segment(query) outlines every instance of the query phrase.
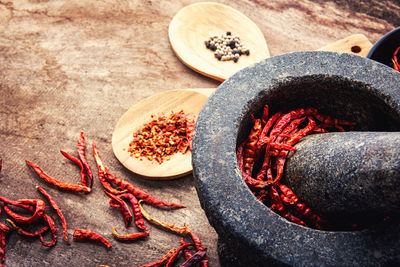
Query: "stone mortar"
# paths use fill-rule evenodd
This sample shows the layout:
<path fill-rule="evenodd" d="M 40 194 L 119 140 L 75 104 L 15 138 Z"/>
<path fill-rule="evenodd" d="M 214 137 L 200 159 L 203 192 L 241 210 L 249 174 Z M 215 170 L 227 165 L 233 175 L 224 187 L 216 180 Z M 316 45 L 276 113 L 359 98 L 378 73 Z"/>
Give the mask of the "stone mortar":
<path fill-rule="evenodd" d="M 238 72 L 221 84 L 205 105 L 198 118 L 193 143 L 193 155 L 192 160 L 197 192 L 202 206 L 211 224 L 219 235 L 221 264 L 225 266 L 361 266 L 370 266 L 395 265 L 400 263 L 400 225 L 397 219 L 389 220 L 360 231 L 321 231 L 303 227 L 289 222 L 273 212 L 255 198 L 242 179 L 236 159 L 236 147 L 244 139 L 250 128 L 250 114 L 260 114 L 263 106 L 268 103 L 272 114 L 278 110 L 290 109 L 302 106 L 312 106 L 319 109 L 323 113 L 357 122 L 357 131 L 399 131 L 400 127 L 400 75 L 392 69 L 374 61 L 353 55 L 328 52 L 297 52 L 269 58 Z"/>

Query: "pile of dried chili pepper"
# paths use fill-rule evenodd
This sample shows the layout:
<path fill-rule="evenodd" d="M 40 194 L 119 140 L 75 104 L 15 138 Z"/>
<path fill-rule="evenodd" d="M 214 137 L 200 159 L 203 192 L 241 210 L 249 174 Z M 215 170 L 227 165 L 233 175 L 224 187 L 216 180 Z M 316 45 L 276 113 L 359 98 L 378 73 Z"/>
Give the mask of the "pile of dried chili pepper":
<path fill-rule="evenodd" d="M 316 214 L 304 203 L 302 203 L 293 191 L 280 181 L 283 175 L 286 158 L 289 152 L 297 150 L 294 146 L 301 138 L 314 133 L 324 133 L 330 131 L 340 131 L 351 130 L 355 123 L 330 117 L 319 113 L 317 109 L 313 108 L 299 108 L 285 113 L 279 112 L 269 116 L 269 106 L 265 105 L 260 119 L 252 116 L 252 126 L 248 138 L 237 147 L 237 156 L 238 164 L 245 182 L 252 191 L 255 196 L 272 210 L 292 222 L 305 226 L 318 229 L 325 229 L 329 227 L 327 220 Z"/>
<path fill-rule="evenodd" d="M 10 226 L 0 223 L 0 263 L 4 262 L 6 239 L 6 234 L 13 230 L 18 234 L 24 237 L 31 238 L 39 238 L 39 239 L 43 246 L 50 247 L 56 245 L 58 236 L 56 225 L 52 217 L 47 214 L 45 210 L 46 205 L 44 201 L 40 199 L 29 199 L 11 200 L 3 196 L 0 196 L 0 202 L 2 202 L 4 210 L 8 218 L 6 220 Z M 56 212 L 60 220 L 63 230 L 63 236 L 66 243 L 69 244 L 67 233 L 67 226 L 65 218 L 61 210 L 52 196 L 41 187 L 37 187 L 38 191 L 49 201 L 50 205 Z M 45 241 L 44 236 L 50 230 L 51 238 L 50 242 Z M 27 212 L 32 214 L 29 218 L 23 215 L 18 212 Z M 18 209 L 18 211 L 13 210 L 11 207 Z M 1 212 L 1 205 L 0 207 L 0 214 Z"/>
<path fill-rule="evenodd" d="M 143 127 L 136 131 L 133 135 L 133 140 L 130 142 L 128 151 L 130 155 L 140 159 L 146 158 L 151 161 L 154 160 L 161 164 L 165 160 L 169 160 L 172 154 L 179 152 L 184 153 L 189 149 L 190 151 L 194 127 L 194 119 L 190 118 L 182 110 L 178 112 L 172 111 L 168 117 L 164 115 L 160 116 L 157 119 L 154 115 L 150 116 L 152 120 L 148 123 L 144 124 Z"/>
<path fill-rule="evenodd" d="M 397 58 L 397 55 L 400 50 L 400 45 L 394 52 L 392 58 L 393 68 L 398 71 L 400 71 L 400 65 Z"/>

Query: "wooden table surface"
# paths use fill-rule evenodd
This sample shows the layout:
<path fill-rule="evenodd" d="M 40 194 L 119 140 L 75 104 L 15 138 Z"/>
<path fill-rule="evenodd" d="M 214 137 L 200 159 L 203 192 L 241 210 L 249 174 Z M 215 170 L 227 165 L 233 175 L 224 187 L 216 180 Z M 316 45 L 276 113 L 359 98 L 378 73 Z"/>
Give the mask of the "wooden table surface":
<path fill-rule="evenodd" d="M 89 195 L 79 195 L 61 192 L 44 184 L 26 165 L 25 160 L 30 160 L 61 180 L 77 183 L 80 179 L 78 169 L 61 156 L 59 149 L 74 153 L 80 131 L 86 134 L 88 163 L 96 170 L 90 144 L 95 141 L 105 163 L 111 172 L 130 181 L 161 199 L 185 204 L 188 208 L 173 210 L 159 209 L 146 204 L 146 209 L 157 218 L 179 225 L 186 223 L 202 240 L 208 251 L 210 266 L 219 266 L 217 250 L 217 235 L 209 224 L 197 198 L 192 175 L 171 181 L 147 181 L 135 176 L 121 165 L 112 153 L 111 138 L 114 127 L 122 114 L 141 99 L 166 90 L 194 88 L 216 88 L 220 83 L 194 72 L 179 61 L 171 49 L 168 38 L 168 25 L 175 14 L 183 7 L 197 1 L 187 0 L 166 1 L 136 0 L 127 1 L 119 0 L 51 0 L 0 0 L 0 158 L 4 161 L 0 179 L 0 194 L 12 199 L 41 197 L 34 187 L 39 184 L 52 194 L 64 212 L 69 226 L 68 234 L 71 239 L 74 228 L 87 228 L 102 234 L 111 240 L 113 247 L 110 251 L 94 244 L 73 242 L 69 247 L 59 238 L 57 245 L 50 249 L 43 247 L 37 239 L 24 239 L 13 233 L 7 236 L 5 266 L 97 266 L 101 264 L 113 266 L 135 266 L 157 260 L 170 249 L 179 245 L 179 236 L 149 224 L 150 238 L 132 243 L 120 243 L 112 238 L 111 229 L 113 225 L 121 232 L 125 231 L 120 214 L 110 207 L 96 174 L 93 190 Z M 272 56 L 294 51 L 313 50 L 353 34 L 362 33 L 373 43 L 400 24 L 400 5 L 398 1 L 373 1 L 271 0 L 230 0 L 221 2 L 242 12 L 256 23 L 264 35 Z M 132 225 L 127 231 L 138 231 Z M 4 222 L 6 217 L 2 213 L 0 221 Z"/>

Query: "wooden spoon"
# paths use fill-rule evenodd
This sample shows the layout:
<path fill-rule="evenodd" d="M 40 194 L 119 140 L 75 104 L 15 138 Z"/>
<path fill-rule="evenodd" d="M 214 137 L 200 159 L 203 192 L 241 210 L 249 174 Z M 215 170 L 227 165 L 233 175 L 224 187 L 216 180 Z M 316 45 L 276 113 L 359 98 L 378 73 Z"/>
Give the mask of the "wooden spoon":
<path fill-rule="evenodd" d="M 243 14 L 233 8 L 222 4 L 209 2 L 201 2 L 186 6 L 179 11 L 174 17 L 170 23 L 169 28 L 169 38 L 172 48 L 179 59 L 186 65 L 196 71 L 204 75 L 220 81 L 223 81 L 233 74 L 241 69 L 270 56 L 267 44 L 262 33 L 256 24 Z M 236 63 L 232 61 L 218 61 L 214 56 L 214 52 L 206 48 L 204 42 L 214 35 L 220 36 L 228 31 L 231 31 L 233 36 L 239 34 L 242 42 L 250 51 L 250 56 L 242 55 Z"/>
<path fill-rule="evenodd" d="M 191 157 L 191 152 L 189 151 L 184 154 L 178 153 L 172 155 L 170 160 L 166 160 L 162 164 L 146 159 L 141 160 L 130 155 L 128 151 L 129 145 L 133 138 L 133 133 L 147 123 L 151 121 L 151 115 L 159 116 L 160 115 L 169 115 L 171 111 L 177 112 L 183 110 L 185 114 L 190 115 L 196 119 L 199 112 L 207 100 L 207 96 L 192 90 L 170 90 L 149 97 L 139 102 L 130 108 L 118 121 L 112 136 L 112 145 L 113 151 L 118 160 L 128 169 L 143 178 L 159 180 L 165 180 L 174 179 L 188 174 L 192 172 Z"/>

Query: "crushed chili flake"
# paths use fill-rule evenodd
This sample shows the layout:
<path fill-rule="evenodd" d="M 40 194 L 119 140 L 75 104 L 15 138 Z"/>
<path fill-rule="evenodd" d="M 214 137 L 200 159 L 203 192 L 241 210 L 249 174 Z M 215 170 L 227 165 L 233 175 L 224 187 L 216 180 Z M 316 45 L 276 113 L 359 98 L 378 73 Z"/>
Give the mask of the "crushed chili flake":
<path fill-rule="evenodd" d="M 164 115 L 157 117 L 151 114 L 151 121 L 145 124 L 133 134 L 133 140 L 130 142 L 128 151 L 132 157 L 141 159 L 146 158 L 151 161 L 154 160 L 160 164 L 165 160 L 169 160 L 171 156 L 179 151 L 184 154 L 187 150 L 191 150 L 191 144 L 194 127 L 194 119 L 190 118 L 182 110 L 178 112 L 171 112 L 168 117 Z"/>

